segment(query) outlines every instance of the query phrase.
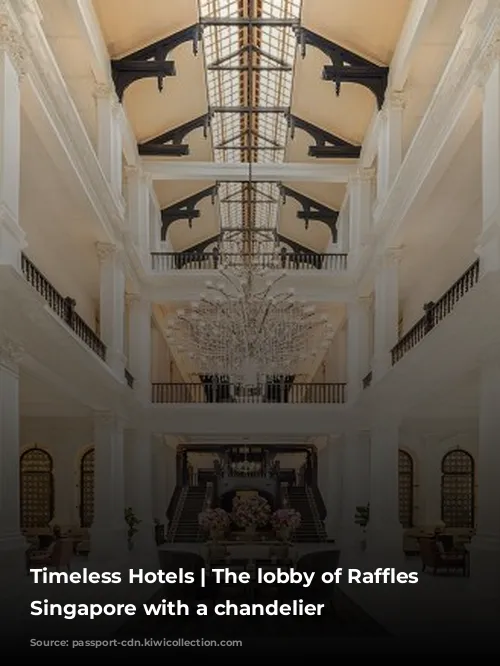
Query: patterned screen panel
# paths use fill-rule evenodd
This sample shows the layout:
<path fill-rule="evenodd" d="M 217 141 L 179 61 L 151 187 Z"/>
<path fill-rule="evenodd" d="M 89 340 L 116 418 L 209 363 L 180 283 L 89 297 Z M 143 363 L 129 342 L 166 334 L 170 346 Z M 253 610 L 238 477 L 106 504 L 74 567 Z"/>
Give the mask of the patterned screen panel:
<path fill-rule="evenodd" d="M 21 525 L 23 529 L 47 527 L 53 518 L 53 476 L 52 472 L 53 466 L 51 456 L 44 450 L 35 448 L 27 451 L 21 456 L 20 467 Z"/>
<path fill-rule="evenodd" d="M 474 460 L 466 451 L 456 450 L 445 455 L 442 461 L 442 487 L 441 491 L 442 509 L 442 519 L 447 527 L 463 527 L 472 528 L 474 524 Z"/>
<path fill-rule="evenodd" d="M 91 449 L 82 456 L 80 472 L 80 519 L 82 527 L 87 528 L 91 526 L 94 518 L 94 475 L 95 449 Z"/>
<path fill-rule="evenodd" d="M 399 453 L 399 518 L 401 525 L 405 528 L 412 527 L 413 523 L 413 461 L 411 456 L 407 452 L 400 450 Z"/>

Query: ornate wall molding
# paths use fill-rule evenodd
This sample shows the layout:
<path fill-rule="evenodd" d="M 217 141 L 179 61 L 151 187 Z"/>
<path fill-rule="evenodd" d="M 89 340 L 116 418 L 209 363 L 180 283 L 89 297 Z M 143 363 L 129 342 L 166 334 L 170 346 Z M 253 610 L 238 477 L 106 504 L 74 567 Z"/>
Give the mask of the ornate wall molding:
<path fill-rule="evenodd" d="M 105 261 L 116 253 L 118 249 L 116 245 L 111 243 L 100 243 L 100 242 L 96 244 L 96 251 L 98 258 L 101 263 Z"/>
<path fill-rule="evenodd" d="M 20 79 L 28 72 L 29 66 L 29 57 L 27 49 L 23 41 L 21 32 L 15 27 L 11 18 L 6 12 L 2 11 L 2 7 L 0 5 L 0 50 L 8 53 L 17 72 Z"/>
<path fill-rule="evenodd" d="M 0 365 L 13 366 L 11 365 L 17 366 L 22 360 L 24 356 L 24 350 L 23 346 L 5 335 L 1 335 L 0 338 Z"/>

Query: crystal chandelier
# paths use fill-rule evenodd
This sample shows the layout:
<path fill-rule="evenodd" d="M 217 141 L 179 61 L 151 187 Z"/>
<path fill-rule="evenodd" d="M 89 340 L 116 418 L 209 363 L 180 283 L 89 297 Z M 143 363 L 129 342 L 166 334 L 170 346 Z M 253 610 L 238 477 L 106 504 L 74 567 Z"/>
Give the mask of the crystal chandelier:
<path fill-rule="evenodd" d="M 250 266 L 239 269 L 224 268 L 219 271 L 220 281 L 206 283 L 207 292 L 202 294 L 199 302 L 192 303 L 188 310 L 180 310 L 167 328 L 167 340 L 181 354 L 185 354 L 195 366 L 199 374 L 222 377 L 234 384 L 249 387 L 261 386 L 269 377 L 285 377 L 299 374 L 300 365 L 307 359 L 317 356 L 321 348 L 326 350 L 332 342 L 334 332 L 326 316 L 317 315 L 314 306 L 308 306 L 296 300 L 293 289 L 280 291 L 277 284 L 286 274 L 270 277 Z"/>

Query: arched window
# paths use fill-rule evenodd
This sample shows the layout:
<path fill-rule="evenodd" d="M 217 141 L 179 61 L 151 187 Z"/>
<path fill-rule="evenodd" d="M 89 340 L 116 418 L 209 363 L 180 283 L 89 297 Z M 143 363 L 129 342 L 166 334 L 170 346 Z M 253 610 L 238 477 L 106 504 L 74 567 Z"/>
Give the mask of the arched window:
<path fill-rule="evenodd" d="M 442 519 L 447 527 L 463 527 L 472 528 L 474 524 L 474 460 L 470 454 L 462 450 L 454 450 L 445 455 L 442 460 L 442 473 L 441 496 Z"/>
<path fill-rule="evenodd" d="M 94 514 L 94 475 L 95 449 L 91 448 L 82 456 L 80 466 L 80 521 L 81 527 L 87 528 L 92 525 Z"/>
<path fill-rule="evenodd" d="M 43 527 L 47 527 L 53 518 L 54 508 L 53 462 L 51 457 L 44 449 L 32 448 L 23 453 L 20 460 L 20 501 L 21 525 L 23 529 Z"/>
<path fill-rule="evenodd" d="M 399 450 L 399 518 L 401 525 L 405 528 L 413 527 L 413 487 L 414 479 L 413 460 L 410 454 L 403 450 Z"/>

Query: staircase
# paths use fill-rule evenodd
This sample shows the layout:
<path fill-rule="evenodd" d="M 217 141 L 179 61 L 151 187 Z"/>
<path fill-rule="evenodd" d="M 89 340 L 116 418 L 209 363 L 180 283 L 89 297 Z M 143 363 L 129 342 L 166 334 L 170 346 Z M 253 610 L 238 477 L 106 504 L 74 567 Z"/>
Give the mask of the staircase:
<path fill-rule="evenodd" d="M 198 517 L 204 508 L 206 492 L 206 486 L 192 486 L 194 487 L 185 488 L 179 500 L 182 504 L 176 514 L 169 535 L 169 541 L 177 543 L 198 542 L 202 541 L 202 537 L 199 526 Z"/>
<path fill-rule="evenodd" d="M 301 525 L 295 533 L 295 542 L 321 542 L 326 540 L 326 532 L 323 523 L 320 519 L 316 508 L 312 494 L 304 487 L 292 487 L 288 487 L 288 500 L 290 508 L 294 509 L 301 514 Z"/>

